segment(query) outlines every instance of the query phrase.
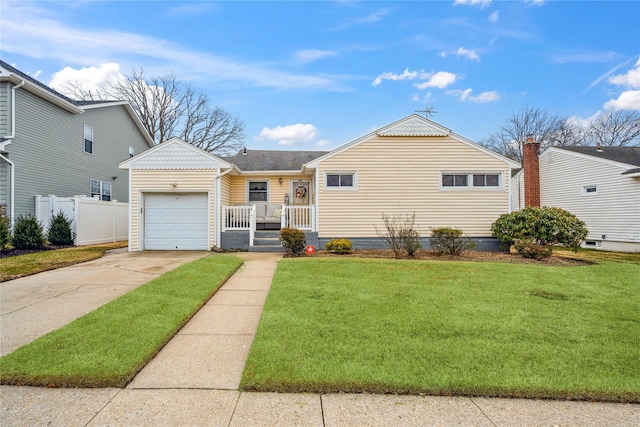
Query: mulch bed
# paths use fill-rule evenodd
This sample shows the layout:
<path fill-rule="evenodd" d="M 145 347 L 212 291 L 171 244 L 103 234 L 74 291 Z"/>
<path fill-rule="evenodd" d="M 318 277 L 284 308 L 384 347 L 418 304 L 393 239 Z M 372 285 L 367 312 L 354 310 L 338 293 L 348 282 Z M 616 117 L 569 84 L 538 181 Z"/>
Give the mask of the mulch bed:
<path fill-rule="evenodd" d="M 457 256 L 437 255 L 434 251 L 426 250 L 419 250 L 414 257 L 405 256 L 401 259 L 420 260 L 461 261 L 492 262 L 499 262 L 540 265 L 559 266 L 581 266 L 593 264 L 592 262 L 555 255 L 548 259 L 539 261 L 534 259 L 524 258 L 517 253 L 474 251 L 465 251 L 461 255 Z M 374 258 L 395 259 L 393 251 L 380 249 L 381 250 L 355 250 L 349 254 L 339 255 L 323 250 L 317 251 L 314 256 L 321 257 L 344 257 L 367 258 Z"/>
<path fill-rule="evenodd" d="M 72 245 L 47 245 L 40 249 L 16 249 L 4 250 L 0 252 L 0 258 L 4 258 L 21 255 L 52 250 L 54 250 L 75 247 Z"/>

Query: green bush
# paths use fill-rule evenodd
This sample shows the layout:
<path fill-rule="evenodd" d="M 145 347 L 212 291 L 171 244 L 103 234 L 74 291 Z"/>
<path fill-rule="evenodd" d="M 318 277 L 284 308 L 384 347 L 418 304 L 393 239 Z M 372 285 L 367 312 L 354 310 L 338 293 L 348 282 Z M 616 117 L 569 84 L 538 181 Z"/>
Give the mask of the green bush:
<path fill-rule="evenodd" d="M 431 228 L 431 237 L 430 241 L 431 247 L 437 254 L 441 255 L 445 254 L 450 255 L 460 255 L 465 250 L 475 248 L 475 243 L 471 238 L 463 236 L 463 231 L 457 228 L 447 227 Z"/>
<path fill-rule="evenodd" d="M 44 247 L 45 243 L 45 238 L 43 232 L 42 227 L 38 221 L 33 215 L 29 214 L 25 215 L 20 215 L 15 222 L 13 236 L 13 246 L 17 249 L 40 249 Z"/>
<path fill-rule="evenodd" d="M 551 257 L 553 245 L 561 245 L 577 251 L 581 243 L 588 234 L 585 223 L 569 212 L 559 208 L 547 207 L 528 207 L 518 211 L 501 215 L 491 226 L 492 235 L 508 246 L 513 246 L 522 256 L 540 259 Z"/>
<path fill-rule="evenodd" d="M 282 246 L 286 249 L 289 254 L 298 255 L 302 254 L 304 252 L 306 244 L 306 238 L 304 232 L 298 229 L 285 227 L 281 231 L 280 235 L 280 239 Z"/>
<path fill-rule="evenodd" d="M 48 239 L 51 244 L 56 245 L 70 245 L 74 243 L 74 238 L 71 227 L 71 220 L 66 217 L 61 210 L 57 215 L 52 215 L 48 232 Z"/>
<path fill-rule="evenodd" d="M 0 253 L 9 247 L 11 243 L 11 237 L 10 222 L 9 218 L 5 217 L 0 217 Z"/>
<path fill-rule="evenodd" d="M 339 254 L 347 254 L 352 252 L 352 242 L 347 239 L 331 239 L 326 245 L 326 250 L 332 252 Z"/>
<path fill-rule="evenodd" d="M 423 247 L 420 240 L 420 233 L 416 230 L 410 229 L 412 230 L 408 230 L 404 236 L 403 243 L 403 247 L 409 256 L 412 257 Z"/>

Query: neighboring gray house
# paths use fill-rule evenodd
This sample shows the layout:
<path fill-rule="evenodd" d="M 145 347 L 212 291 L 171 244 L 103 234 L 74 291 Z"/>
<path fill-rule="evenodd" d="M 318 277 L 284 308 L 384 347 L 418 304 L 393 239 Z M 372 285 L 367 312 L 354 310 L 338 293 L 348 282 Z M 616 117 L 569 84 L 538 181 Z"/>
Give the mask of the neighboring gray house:
<path fill-rule="evenodd" d="M 34 195 L 52 195 L 67 197 L 76 195 L 97 196 L 104 200 L 116 200 L 127 202 L 129 197 L 128 174 L 119 169 L 118 163 L 151 147 L 155 144 L 127 101 L 88 102 L 75 101 L 57 92 L 6 63 L 0 60 L 0 213 L 4 216 L 14 217 L 35 212 Z"/>
<path fill-rule="evenodd" d="M 522 170 L 514 178 L 515 188 L 513 202 L 514 211 L 525 207 L 524 196 L 528 189 L 539 185 L 540 205 L 558 207 L 569 211 L 585 222 L 590 232 L 582 246 L 617 251 L 640 252 L 640 147 L 609 147 L 581 146 L 579 147 L 550 147 L 538 155 L 539 169 L 539 183 L 533 182 L 527 184 Z M 526 169 L 528 163 L 526 158 L 523 164 Z"/>

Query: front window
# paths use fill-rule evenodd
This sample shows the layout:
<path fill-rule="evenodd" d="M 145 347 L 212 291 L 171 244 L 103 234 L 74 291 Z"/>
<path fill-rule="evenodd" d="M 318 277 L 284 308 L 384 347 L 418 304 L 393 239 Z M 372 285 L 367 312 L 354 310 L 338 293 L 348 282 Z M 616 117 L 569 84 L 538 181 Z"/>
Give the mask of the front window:
<path fill-rule="evenodd" d="M 248 186 L 248 202 L 268 202 L 268 181 L 249 181 Z"/>
<path fill-rule="evenodd" d="M 84 151 L 87 153 L 93 153 L 93 128 L 87 125 L 84 125 Z"/>
<path fill-rule="evenodd" d="M 450 173 L 446 172 L 441 174 L 441 188 L 465 188 L 470 189 L 475 188 L 500 189 L 502 185 L 501 180 L 502 173 Z"/>
<path fill-rule="evenodd" d="M 91 197 L 98 196 L 99 199 L 105 201 L 111 201 L 111 183 L 103 181 L 91 179 L 90 182 L 90 193 Z"/>
<path fill-rule="evenodd" d="M 329 171 L 326 175 L 326 188 L 332 188 L 355 189 L 355 173 L 329 173 Z"/>

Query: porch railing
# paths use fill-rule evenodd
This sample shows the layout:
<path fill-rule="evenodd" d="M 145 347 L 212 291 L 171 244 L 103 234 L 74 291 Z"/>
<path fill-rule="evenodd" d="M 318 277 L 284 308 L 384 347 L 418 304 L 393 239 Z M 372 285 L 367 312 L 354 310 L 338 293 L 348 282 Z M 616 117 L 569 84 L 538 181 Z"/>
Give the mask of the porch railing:
<path fill-rule="evenodd" d="M 241 206 L 222 206 L 223 226 L 222 231 L 237 230 L 251 230 L 251 224 L 252 212 L 255 219 L 255 206 L 249 205 L 243 205 Z"/>
<path fill-rule="evenodd" d="M 314 231 L 315 227 L 315 211 L 314 206 L 285 206 L 282 226 L 285 227 L 295 228 L 308 231 Z"/>

